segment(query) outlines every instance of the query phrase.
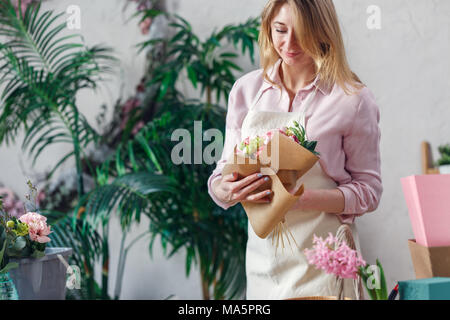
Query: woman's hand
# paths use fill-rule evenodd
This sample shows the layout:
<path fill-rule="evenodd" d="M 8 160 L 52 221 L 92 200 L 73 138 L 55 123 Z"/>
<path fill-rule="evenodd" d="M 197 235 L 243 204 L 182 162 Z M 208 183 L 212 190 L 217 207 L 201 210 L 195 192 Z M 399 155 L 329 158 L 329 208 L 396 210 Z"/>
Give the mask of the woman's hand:
<path fill-rule="evenodd" d="M 265 177 L 260 173 L 256 173 L 243 178 L 237 181 L 238 175 L 236 172 L 222 177 L 215 182 L 213 186 L 213 190 L 216 196 L 223 202 L 233 205 L 242 201 L 246 201 L 256 203 L 268 203 L 272 200 L 269 196 L 273 193 L 270 189 L 268 189 L 258 193 L 250 195 L 250 193 L 257 189 L 269 180 L 269 177 Z"/>

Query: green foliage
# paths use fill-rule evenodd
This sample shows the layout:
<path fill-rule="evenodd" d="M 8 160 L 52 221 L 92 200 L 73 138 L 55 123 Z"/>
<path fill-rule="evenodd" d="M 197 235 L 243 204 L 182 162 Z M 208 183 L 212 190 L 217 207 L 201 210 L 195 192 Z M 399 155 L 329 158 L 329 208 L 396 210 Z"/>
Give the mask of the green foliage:
<path fill-rule="evenodd" d="M 210 93 L 215 91 L 216 102 L 220 100 L 221 94 L 227 102 L 229 93 L 235 80 L 232 70 L 242 72 L 242 69 L 232 61 L 239 55 L 230 51 L 218 52 L 224 42 L 232 43 L 236 51 L 240 42 L 243 56 L 248 52 L 253 64 L 254 62 L 254 43 L 257 42 L 258 34 L 259 18 L 249 20 L 243 24 L 235 25 L 227 25 L 218 32 L 214 29 L 211 35 L 203 42 L 193 33 L 192 26 L 183 18 L 175 14 L 174 21 L 169 25 L 175 28 L 176 35 L 169 39 L 155 39 L 139 44 L 141 50 L 161 42 L 167 46 L 166 63 L 156 69 L 153 76 L 147 85 L 160 84 L 158 98 L 159 102 L 172 90 L 180 75 L 186 74 L 189 80 L 196 89 L 200 86 L 202 96 L 207 90 L 208 96 L 208 103 L 211 103 Z"/>
<path fill-rule="evenodd" d="M 147 86 L 157 88 L 155 99 L 158 104 L 152 119 L 136 136 L 126 135 L 112 156 L 96 169 L 97 189 L 84 194 L 81 157 L 89 144 L 98 142 L 98 135 L 89 125 L 77 108 L 75 95 L 82 89 L 95 89 L 102 75 L 111 72 L 111 64 L 114 60 L 109 49 L 100 46 L 86 47 L 82 42 L 76 41 L 77 35 L 60 36 L 66 22 L 57 23 L 63 13 L 55 15 L 52 11 L 41 12 L 40 5 L 28 8 L 24 15 L 17 14 L 9 0 L 0 3 L 0 35 L 8 40 L 0 45 L 0 84 L 6 87 L 0 99 L 0 122 L 5 125 L 0 128 L 0 143 L 13 143 L 20 129 L 25 131 L 23 146 L 33 157 L 34 162 L 52 143 L 70 143 L 73 148 L 57 162 L 51 174 L 66 161 L 73 157 L 77 167 L 79 204 L 71 214 L 43 210 L 52 226 L 51 245 L 72 247 L 74 251 L 71 262 L 81 267 L 84 275 L 81 292 L 68 292 L 71 298 L 108 299 L 108 226 L 111 213 L 118 211 L 123 231 L 123 241 L 132 223 L 140 221 L 142 214 L 150 218 L 149 231 L 151 238 L 148 249 L 151 254 L 155 237 L 160 236 L 164 251 L 170 257 L 182 248 L 186 250 L 186 273 L 189 274 L 193 263 L 199 264 L 203 282 L 209 288 L 213 287 L 213 294 L 216 299 L 233 298 L 241 295 L 245 286 L 245 246 L 247 238 L 247 220 L 241 206 L 234 206 L 225 213 L 209 198 L 206 182 L 215 166 L 190 164 L 176 165 L 171 161 L 171 133 L 178 128 L 187 129 L 194 138 L 194 121 L 202 121 L 203 129 L 217 128 L 223 132 L 226 112 L 218 103 L 222 95 L 228 101 L 228 95 L 235 80 L 233 72 L 243 72 L 232 60 L 239 55 L 230 51 L 220 52 L 224 41 L 241 48 L 242 54 L 248 53 L 254 63 L 254 45 L 258 37 L 258 19 L 250 19 L 244 24 L 225 27 L 218 32 L 214 31 L 206 41 L 201 42 L 188 22 L 179 16 L 171 25 L 177 29 L 176 35 L 167 41 L 163 39 L 152 40 L 138 45 L 142 50 L 160 43 L 167 49 L 160 64 L 152 69 Z M 184 73 L 195 88 L 200 87 L 202 96 L 206 91 L 206 101 L 186 100 L 176 88 L 179 76 Z M 103 264 L 101 288 L 94 279 L 94 262 L 100 258 Z M 118 275 L 123 274 L 123 266 L 128 248 L 121 251 Z M 148 16 L 155 16 L 157 12 L 147 12 Z M 100 236 L 97 226 L 103 229 Z M 211 100 L 215 93 L 216 103 Z M 141 237 L 137 236 L 130 246 Z"/>
<path fill-rule="evenodd" d="M 14 142 L 20 130 L 26 132 L 22 146 L 32 157 L 34 164 L 42 153 L 50 146 L 57 143 L 66 143 L 71 145 L 72 149 L 56 163 L 48 178 L 68 159 L 75 158 L 77 173 L 78 196 L 84 195 L 84 187 L 81 158 L 87 146 L 98 141 L 98 135 L 77 107 L 76 96 L 79 91 L 85 89 L 95 90 L 105 74 L 110 74 L 116 61 L 110 48 L 99 46 L 88 47 L 83 44 L 82 37 L 76 34 L 62 35 L 67 25 L 62 13 L 56 14 L 52 11 L 42 11 L 39 3 L 35 6 L 28 6 L 24 14 L 20 10 L 16 10 L 10 0 L 0 1 L 0 37 L 5 40 L 0 45 L 0 86 L 5 88 L 0 97 L 0 144 L 4 143 L 9 144 Z M 86 298 L 95 298 L 96 286 L 93 276 L 94 257 L 98 254 L 98 235 L 95 230 L 89 229 L 91 233 L 80 232 L 83 227 L 81 222 L 72 227 L 72 219 L 71 215 L 52 213 L 55 220 L 49 219 L 49 223 L 53 223 L 52 245 L 67 245 L 74 249 L 74 259 L 86 274 L 87 290 Z M 21 242 L 20 239 L 10 250 L 13 254 Z M 36 257 L 43 255 L 37 251 Z"/>
<path fill-rule="evenodd" d="M 0 227 L 0 235 L 1 233 L 0 241 L 0 245 L 1 249 L 0 250 L 0 274 L 6 273 L 10 271 L 11 269 L 16 268 L 18 267 L 18 263 L 11 263 L 13 262 L 7 263 L 6 260 L 4 262 L 5 254 L 5 250 L 8 244 L 4 235 L 3 236 L 4 231 L 1 225 Z"/>
<path fill-rule="evenodd" d="M 436 163 L 437 166 L 446 165 L 450 165 L 450 144 L 445 144 L 447 145 L 442 145 L 438 147 L 438 150 L 441 156 L 441 157 Z"/>
<path fill-rule="evenodd" d="M 226 110 L 218 104 L 221 94 L 227 102 L 229 92 L 235 81 L 233 71 L 243 71 L 232 60 L 239 55 L 229 51 L 218 53 L 226 39 L 236 47 L 241 42 L 242 54 L 248 52 L 253 63 L 254 45 L 258 37 L 258 19 L 249 19 L 245 24 L 224 27 L 220 32 L 213 31 L 212 35 L 203 42 L 193 33 L 191 25 L 181 17 L 175 15 L 175 22 L 170 24 L 177 30 L 171 39 L 158 39 L 139 44 L 141 49 L 156 50 L 156 44 L 162 44 L 166 51 L 161 55 L 163 60 L 151 72 L 146 85 L 157 90 L 155 98 L 158 103 L 153 119 L 141 129 L 137 135 L 129 140 L 121 142 L 114 153 L 96 170 L 99 187 L 85 196 L 81 204 L 86 210 L 82 217 L 92 226 L 107 221 L 110 214 L 117 209 L 123 230 L 127 230 L 132 222 L 139 222 L 142 214 L 150 219 L 149 229 L 150 235 L 149 252 L 151 256 L 155 239 L 159 237 L 165 254 L 169 258 L 182 249 L 186 250 L 185 275 L 190 274 L 193 264 L 199 265 L 204 288 L 213 289 L 213 297 L 217 299 L 232 299 L 240 296 L 245 288 L 245 249 L 247 238 L 247 218 L 241 206 L 234 206 L 225 212 L 214 204 L 208 193 L 206 182 L 215 166 L 205 164 L 183 163 L 179 165 L 174 164 L 171 155 L 175 142 L 171 140 L 172 131 L 182 128 L 190 132 L 191 140 L 185 143 L 194 143 L 194 121 L 202 121 L 202 131 L 214 128 L 224 132 Z M 175 88 L 183 72 L 195 88 L 201 88 L 202 97 L 206 91 L 206 101 L 188 100 Z M 204 292 L 204 298 L 209 300 L 209 292 Z M 217 103 L 212 102 L 214 92 Z"/>
<path fill-rule="evenodd" d="M 76 106 L 76 94 L 83 89 L 95 89 L 102 75 L 111 71 L 111 63 L 115 60 L 110 54 L 111 50 L 102 46 L 87 47 L 79 41 L 74 40 L 81 37 L 75 34 L 63 36 L 61 34 L 66 27 L 66 22 L 61 16 L 65 13 L 55 14 L 51 11 L 41 12 L 40 3 L 35 6 L 28 6 L 24 14 L 20 10 L 16 11 L 10 0 L 0 2 L 0 37 L 4 37 L 7 41 L 0 43 L 0 85 L 5 87 L 0 98 L 0 143 L 13 144 L 21 128 L 26 132 L 22 146 L 33 158 L 33 165 L 47 147 L 56 143 L 70 143 L 74 149 L 57 162 L 52 173 L 62 164 L 71 157 L 75 157 L 79 169 L 80 156 L 85 147 L 96 140 L 97 135 Z M 81 171 L 79 181 L 79 192 L 83 191 Z"/>
<path fill-rule="evenodd" d="M 379 274 L 373 271 L 373 266 L 368 265 L 359 267 L 359 271 L 358 273 L 368 293 L 371 300 L 388 300 L 388 293 L 386 281 L 383 268 L 381 264 L 377 258 L 376 262 L 376 266 L 379 270 Z M 375 276 L 379 275 L 379 279 L 380 288 L 376 288 L 373 282 L 376 282 Z M 369 287 L 369 280 L 373 288 L 371 290 Z"/>
<path fill-rule="evenodd" d="M 307 141 L 306 139 L 306 135 L 305 128 L 296 121 L 294 121 L 294 127 L 288 127 L 288 131 L 291 131 L 297 138 L 302 146 L 314 154 L 320 157 L 320 153 L 316 152 L 315 149 L 317 145 L 317 141 Z"/>

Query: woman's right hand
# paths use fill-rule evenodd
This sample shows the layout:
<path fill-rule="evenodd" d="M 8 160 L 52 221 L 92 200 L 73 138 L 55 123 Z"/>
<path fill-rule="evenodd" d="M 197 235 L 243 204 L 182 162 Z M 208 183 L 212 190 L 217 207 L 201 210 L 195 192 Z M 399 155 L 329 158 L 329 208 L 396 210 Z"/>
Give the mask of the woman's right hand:
<path fill-rule="evenodd" d="M 259 173 L 252 174 L 237 181 L 238 175 L 237 173 L 233 173 L 222 177 L 223 178 L 217 180 L 214 185 L 214 193 L 221 201 L 233 205 L 242 201 L 246 201 L 256 203 L 269 203 L 271 200 L 270 196 L 273 192 L 269 189 L 250 195 L 255 190 L 268 181 L 270 178 Z"/>

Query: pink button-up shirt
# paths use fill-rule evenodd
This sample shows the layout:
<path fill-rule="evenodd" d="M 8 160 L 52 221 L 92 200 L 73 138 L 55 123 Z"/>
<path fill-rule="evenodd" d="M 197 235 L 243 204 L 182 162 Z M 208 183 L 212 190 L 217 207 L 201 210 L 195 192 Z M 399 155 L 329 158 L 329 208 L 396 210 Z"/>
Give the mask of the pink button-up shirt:
<path fill-rule="evenodd" d="M 228 209 L 230 205 L 219 200 L 212 190 L 212 183 L 221 176 L 221 172 L 227 160 L 232 153 L 235 145 L 241 142 L 241 126 L 250 106 L 261 87 L 263 91 L 259 101 L 253 110 L 286 112 L 301 111 L 305 97 L 317 88 L 317 93 L 307 110 L 305 118 L 305 123 L 308 140 L 318 141 L 316 149 L 320 154 L 320 164 L 325 173 L 335 181 L 345 197 L 345 210 L 338 216 L 342 222 L 353 223 L 356 216 L 373 211 L 377 208 L 383 191 L 380 168 L 380 130 L 379 125 L 380 113 L 372 93 L 366 86 L 357 95 L 347 96 L 341 87 L 336 84 L 331 88 L 326 87 L 318 82 L 318 77 L 310 84 L 298 91 L 292 103 L 292 109 L 289 110 L 290 98 L 281 81 L 278 71 L 282 61 L 280 58 L 268 72 L 269 78 L 281 86 L 281 101 L 279 89 L 263 79 L 263 68 L 248 73 L 237 80 L 231 90 L 229 96 L 224 148 L 221 157 L 208 181 L 208 191 L 215 203 L 224 209 Z"/>

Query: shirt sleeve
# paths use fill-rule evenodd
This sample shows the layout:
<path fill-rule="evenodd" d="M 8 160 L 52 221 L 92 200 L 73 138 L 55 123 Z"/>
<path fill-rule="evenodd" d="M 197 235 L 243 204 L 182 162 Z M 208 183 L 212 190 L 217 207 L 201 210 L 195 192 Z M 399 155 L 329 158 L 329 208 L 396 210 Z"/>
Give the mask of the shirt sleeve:
<path fill-rule="evenodd" d="M 379 126 L 380 112 L 373 95 L 368 89 L 363 89 L 362 98 L 358 106 L 352 126 L 343 139 L 343 147 L 346 157 L 345 169 L 351 176 L 352 180 L 348 183 L 339 185 L 338 187 L 344 195 L 345 201 L 345 210 L 338 216 L 343 223 L 353 223 L 356 217 L 377 209 L 383 191 L 381 175 L 380 147 L 379 149 L 381 135 Z"/>
<path fill-rule="evenodd" d="M 226 210 L 233 205 L 231 205 L 219 200 L 214 193 L 212 187 L 213 182 L 220 178 L 222 176 L 221 172 L 227 161 L 233 152 L 236 145 L 240 142 L 241 136 L 241 129 L 243 120 L 246 115 L 247 111 L 240 87 L 239 86 L 239 79 L 234 84 L 229 94 L 227 113 L 226 119 L 225 140 L 221 157 L 208 180 L 208 193 L 216 204 Z"/>

